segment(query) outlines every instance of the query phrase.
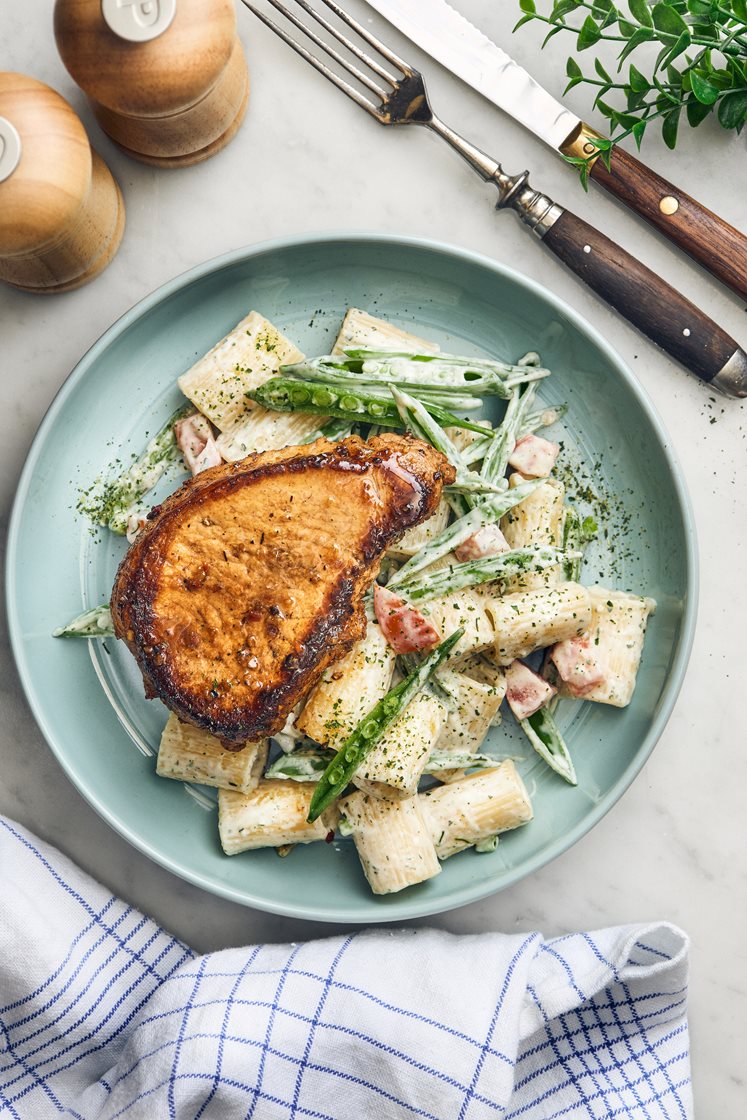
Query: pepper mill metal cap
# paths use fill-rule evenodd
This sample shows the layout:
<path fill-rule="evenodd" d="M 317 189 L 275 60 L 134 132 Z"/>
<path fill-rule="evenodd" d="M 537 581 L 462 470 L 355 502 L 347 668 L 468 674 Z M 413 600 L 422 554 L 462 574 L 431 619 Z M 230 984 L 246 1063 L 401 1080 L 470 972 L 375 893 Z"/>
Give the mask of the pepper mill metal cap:
<path fill-rule="evenodd" d="M 0 72 L 0 279 L 30 290 L 65 290 L 89 279 L 104 267 L 118 247 L 124 224 L 124 211 L 121 195 L 107 167 L 91 148 L 84 127 L 66 100 L 43 82 L 15 72 Z"/>

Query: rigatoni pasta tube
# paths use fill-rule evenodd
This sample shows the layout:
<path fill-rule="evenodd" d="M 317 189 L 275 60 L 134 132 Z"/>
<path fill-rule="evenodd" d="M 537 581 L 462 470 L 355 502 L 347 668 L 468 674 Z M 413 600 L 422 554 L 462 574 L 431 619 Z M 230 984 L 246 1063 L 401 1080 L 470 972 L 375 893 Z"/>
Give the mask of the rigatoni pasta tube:
<path fill-rule="evenodd" d="M 436 537 L 441 534 L 448 524 L 450 513 L 450 507 L 445 498 L 442 498 L 431 517 L 420 524 L 408 529 L 402 537 L 390 547 L 387 554 L 399 559 L 406 559 L 412 557 Z"/>
<path fill-rule="evenodd" d="M 186 397 L 222 432 L 235 425 L 259 406 L 245 397 L 246 390 L 255 389 L 276 374 L 282 364 L 301 360 L 303 356 L 296 346 L 281 334 L 276 327 L 256 311 L 251 311 L 236 327 L 178 379 L 179 387 Z"/>
<path fill-rule="evenodd" d="M 439 751 L 449 751 L 474 753 L 479 750 L 499 710 L 506 691 L 505 680 L 501 679 L 500 686 L 477 680 L 467 675 L 446 669 L 440 671 L 437 678 L 452 700 L 453 709 L 447 712 L 437 744 Z"/>
<path fill-rule="evenodd" d="M 438 858 L 442 860 L 490 837 L 526 824 L 533 816 L 531 803 L 523 783 L 512 761 L 506 760 L 495 769 L 480 771 L 451 784 L 435 788 L 418 796 Z"/>
<path fill-rule="evenodd" d="M 450 659 L 454 661 L 468 654 L 488 649 L 495 643 L 495 629 L 488 609 L 491 605 L 490 600 L 473 589 L 468 588 L 418 605 L 418 609 L 441 635 L 447 635 L 462 627 L 464 632 Z"/>
<path fill-rule="evenodd" d="M 418 797 L 402 799 L 375 797 L 363 791 L 358 791 L 338 803 L 346 823 L 346 828 L 352 835 L 365 875 L 374 894 L 392 893 L 434 877 L 441 870 L 431 837 L 431 833 L 423 817 Z"/>
<path fill-rule="evenodd" d="M 345 348 L 355 348 L 375 350 L 386 350 L 409 351 L 420 353 L 434 353 L 439 351 L 438 344 L 422 339 L 360 309 L 350 307 L 346 313 L 332 352 L 335 356 L 342 354 Z"/>
<path fill-rule="evenodd" d="M 411 797 L 416 793 L 422 772 L 441 731 L 445 710 L 437 698 L 422 691 L 411 702 L 385 733 L 373 749 L 368 753 L 353 779 L 355 786 L 381 796 Z"/>
<path fill-rule="evenodd" d="M 630 703 L 635 687 L 643 646 L 648 617 L 655 610 L 656 604 L 654 599 L 595 586 L 589 588 L 592 615 L 588 629 L 583 637 L 588 640 L 588 647 L 591 655 L 600 667 L 602 679 L 592 687 L 579 694 L 561 680 L 557 680 L 559 695 L 603 703 L 618 707 L 625 707 Z"/>
<path fill-rule="evenodd" d="M 534 545 L 548 545 L 560 548 L 563 544 L 564 498 L 564 485 L 556 480 L 550 478 L 505 514 L 501 521 L 501 529 L 506 540 L 512 549 Z M 556 585 L 562 581 L 562 565 L 556 565 L 539 572 L 530 572 L 512 578 L 505 586 L 505 592 L 543 588 Z M 513 489 L 527 481 L 520 473 L 513 473 L 509 479 L 509 487 Z"/>
<path fill-rule="evenodd" d="M 219 740 L 200 728 L 181 722 L 172 712 L 162 734 L 157 761 L 156 771 L 159 776 L 208 786 L 248 792 L 256 786 L 263 773 L 268 751 L 269 741 L 265 739 L 254 743 L 248 743 L 241 751 L 227 751 Z"/>
<path fill-rule="evenodd" d="M 591 620 L 591 600 L 588 590 L 580 584 L 567 582 L 551 588 L 510 594 L 484 600 L 494 625 L 494 645 L 490 656 L 498 665 L 507 666 L 515 659 L 524 657 L 536 649 L 542 649 L 562 640 L 583 634 Z"/>
<path fill-rule="evenodd" d="M 345 657 L 330 666 L 310 694 L 307 702 L 296 722 L 296 727 L 318 743 L 337 748 L 378 701 L 382 699 L 389 689 L 395 665 L 396 655 L 383 636 L 377 623 L 369 621 L 366 634 Z"/>
<path fill-rule="evenodd" d="M 248 795 L 221 789 L 219 795 L 219 834 L 224 853 L 231 855 L 253 849 L 305 843 L 325 839 L 329 831 L 335 827 L 337 816 L 335 809 L 330 809 L 311 825 L 306 821 L 316 783 L 301 783 L 278 780 L 263 780 Z"/>

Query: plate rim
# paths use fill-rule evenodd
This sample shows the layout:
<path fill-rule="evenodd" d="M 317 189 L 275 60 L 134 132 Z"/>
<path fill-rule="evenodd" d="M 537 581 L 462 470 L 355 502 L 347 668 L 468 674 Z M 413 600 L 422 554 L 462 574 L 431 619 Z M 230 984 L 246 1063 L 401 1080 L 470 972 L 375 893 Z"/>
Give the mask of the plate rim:
<path fill-rule="evenodd" d="M 559 857 L 596 826 L 625 793 L 650 757 L 669 720 L 683 684 L 692 649 L 698 613 L 699 587 L 699 558 L 694 512 L 680 462 L 659 412 L 626 362 L 595 326 L 552 290 L 503 262 L 455 244 L 429 238 L 354 229 L 316 232 L 270 239 L 246 245 L 205 260 L 157 286 L 116 319 L 83 354 L 57 390 L 33 437 L 19 478 L 9 520 L 5 574 L 5 585 L 9 640 L 24 695 L 39 730 L 69 781 L 103 820 L 137 850 L 174 875 L 226 900 L 266 912 L 308 921 L 357 924 L 394 922 L 436 915 L 484 899 L 523 880 Z M 686 595 L 681 629 L 668 680 L 649 729 L 623 775 L 576 825 L 517 868 L 501 872 L 498 885 L 494 875 L 455 890 L 434 907 L 424 895 L 396 896 L 396 913 L 373 913 L 378 899 L 373 895 L 362 905 L 334 907 L 332 911 L 322 912 L 304 904 L 284 904 L 214 880 L 163 854 L 145 838 L 137 835 L 119 815 L 108 808 L 86 784 L 85 775 L 70 763 L 42 709 L 27 662 L 17 607 L 17 552 L 25 502 L 46 438 L 71 393 L 100 355 L 134 323 L 159 304 L 207 276 L 250 259 L 311 244 L 348 243 L 353 241 L 435 252 L 495 272 L 551 304 L 602 351 L 633 394 L 656 433 L 682 511 L 685 542 Z"/>

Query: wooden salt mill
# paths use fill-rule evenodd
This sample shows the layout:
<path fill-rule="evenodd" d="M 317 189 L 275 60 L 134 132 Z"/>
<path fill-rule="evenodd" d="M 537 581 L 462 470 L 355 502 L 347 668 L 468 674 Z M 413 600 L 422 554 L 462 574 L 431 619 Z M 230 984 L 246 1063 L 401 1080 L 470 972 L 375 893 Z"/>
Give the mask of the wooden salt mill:
<path fill-rule="evenodd" d="M 112 259 L 120 243 L 125 223 L 123 199 L 107 165 L 91 148 L 84 127 L 66 100 L 44 83 L 18 73 L 0 71 L 0 278 L 21 289 L 37 292 L 60 292 L 76 288 L 96 276 Z"/>
<path fill-rule="evenodd" d="M 245 58 L 236 31 L 235 0 L 56 0 L 54 12 L 55 37 L 64 65 L 89 98 L 94 113 L 101 127 L 127 154 L 143 162 L 160 167 L 179 167 L 205 160 L 223 148 L 237 132 L 246 110 L 249 82 Z"/>

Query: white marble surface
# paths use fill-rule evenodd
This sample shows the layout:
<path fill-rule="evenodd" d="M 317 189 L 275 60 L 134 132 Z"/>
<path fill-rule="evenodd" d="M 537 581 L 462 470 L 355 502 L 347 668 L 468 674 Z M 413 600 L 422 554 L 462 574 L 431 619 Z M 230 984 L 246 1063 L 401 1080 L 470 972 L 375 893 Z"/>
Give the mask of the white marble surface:
<path fill-rule="evenodd" d="M 747 869 L 744 833 L 747 748 L 740 691 L 744 686 L 747 595 L 745 588 L 747 419 L 744 405 L 714 396 L 625 326 L 524 234 L 510 215 L 495 216 L 485 187 L 433 136 L 419 132 L 388 133 L 364 116 L 282 46 L 243 8 L 238 17 L 254 82 L 249 113 L 237 140 L 212 162 L 178 172 L 159 172 L 127 160 L 100 133 L 55 52 L 48 0 L 29 0 L 0 10 L 2 65 L 46 80 L 70 99 L 124 188 L 128 226 L 115 263 L 90 286 L 65 296 L 35 298 L 4 287 L 0 292 L 3 439 L 0 443 L 2 519 L 6 523 L 18 474 L 44 410 L 78 358 L 119 315 L 163 281 L 217 253 L 270 237 L 345 227 L 431 236 L 491 254 L 543 282 L 597 325 L 633 368 L 670 429 L 692 496 L 700 539 L 702 574 L 700 619 L 688 675 L 674 714 L 649 763 L 627 794 L 591 834 L 543 871 L 495 897 L 429 921 L 452 931 L 540 929 L 549 933 L 662 917 L 681 925 L 692 936 L 692 1033 L 695 1091 L 702 1116 L 730 1117 L 744 1114 Z M 40 735 L 25 703 L 4 635 L 0 663 L 2 770 L 0 808 L 54 843 L 111 888 L 201 950 L 261 939 L 294 940 L 331 932 L 329 928 L 261 914 L 201 893 L 152 864 L 110 830 L 68 783 Z M 539 143 L 392 34 L 390 40 L 426 68 L 435 105 L 444 117 L 518 171 L 530 165 L 534 183 L 584 214 L 676 284 L 744 343 L 747 338 L 746 308 L 598 191 L 584 197 L 572 174 Z M 742 229 L 747 228 L 746 143 L 706 123 L 697 134 L 685 132 L 674 156 L 653 136 L 643 152 L 648 162 Z M 513 40 L 513 51 L 558 95 L 562 90 L 565 53 L 558 39 L 540 56 L 538 32 L 527 27 Z M 505 42 L 517 15 L 515 1 L 458 0 L 461 10 Z M 588 93 L 577 88 L 568 100 L 589 118 Z M 350 10 L 370 12 L 357 0 Z"/>

